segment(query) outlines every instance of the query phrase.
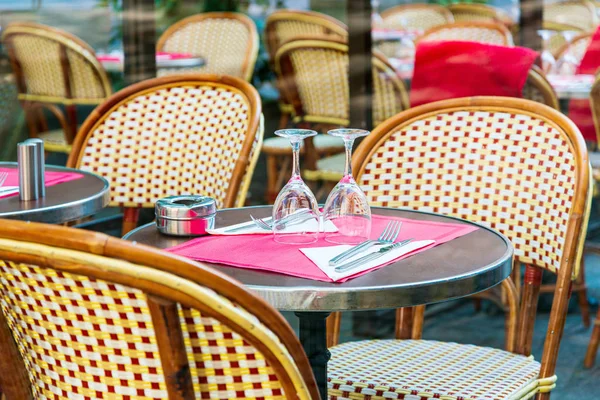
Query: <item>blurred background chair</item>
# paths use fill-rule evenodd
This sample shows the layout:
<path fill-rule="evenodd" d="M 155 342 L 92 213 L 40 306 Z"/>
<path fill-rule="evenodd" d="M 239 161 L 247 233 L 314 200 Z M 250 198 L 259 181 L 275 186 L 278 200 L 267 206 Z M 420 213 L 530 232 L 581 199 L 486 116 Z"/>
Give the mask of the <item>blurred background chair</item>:
<path fill-rule="evenodd" d="M 571 26 L 580 29 L 585 32 L 590 32 L 594 30 L 598 24 L 598 18 L 594 4 L 586 0 L 576 0 L 572 1 L 561 1 L 544 4 L 543 13 L 543 17 L 544 23 L 549 22 Z"/>
<path fill-rule="evenodd" d="M 348 35 L 347 26 L 340 21 L 327 15 L 313 11 L 287 10 L 276 10 L 267 17 L 265 28 L 265 42 L 269 55 L 269 59 L 272 67 L 274 68 L 275 56 L 282 44 L 300 37 L 305 37 L 315 36 L 317 37 L 330 36 L 335 39 L 346 40 Z M 279 104 L 281 115 L 279 129 L 285 128 L 288 124 L 293 113 L 293 106 L 285 101 L 280 92 Z M 271 148 L 271 141 L 279 142 L 279 138 L 269 138 L 265 140 L 265 145 L 263 152 L 268 153 Z M 279 77 L 277 77 L 277 85 L 280 86 Z M 277 145 L 277 146 L 276 152 L 280 151 Z"/>
<path fill-rule="evenodd" d="M 177 53 L 185 53 L 201 57 L 206 61 L 204 66 L 195 68 L 160 69 L 159 75 L 187 72 L 222 74 L 233 76 L 249 81 L 252 76 L 258 53 L 259 42 L 258 35 L 254 22 L 244 14 L 228 12 L 208 12 L 187 17 L 169 27 L 160 37 L 157 42 L 157 51 Z"/>
<path fill-rule="evenodd" d="M 0 78 L 0 160 L 5 160 L 16 159 L 16 153 L 17 143 L 22 140 L 22 134 L 24 123 L 24 117 L 20 109 L 18 97 L 18 92 L 13 74 L 6 74 Z"/>
<path fill-rule="evenodd" d="M 413 209 L 455 216 L 492 227 L 507 236 L 514 245 L 515 268 L 526 265 L 525 283 L 521 303 L 517 343 L 506 351 L 461 344 L 416 340 L 369 340 L 344 343 L 330 349 L 332 356 L 329 366 L 330 389 L 328 395 L 360 399 L 367 398 L 361 388 L 377 387 L 378 391 L 441 398 L 448 396 L 470 398 L 529 398 L 539 392 L 549 392 L 554 386 L 556 361 L 568 307 L 571 282 L 576 277 L 589 213 L 590 195 L 587 153 L 582 136 L 568 119 L 558 111 L 528 100 L 491 97 L 475 97 L 436 102 L 405 111 L 381 124 L 355 151 L 353 169 L 371 205 Z M 557 274 L 558 280 L 541 364 L 530 358 L 542 272 Z M 398 332 L 401 339 L 420 338 L 420 331 L 402 327 Z M 513 285 L 510 297 L 513 310 L 518 296 Z M 412 325 L 412 313 L 406 311 L 407 319 L 399 324 Z M 408 163 L 402 155 L 410 151 L 412 159 Z"/>
<path fill-rule="evenodd" d="M 295 110 L 293 122 L 299 125 L 316 127 L 323 132 L 330 128 L 349 125 L 348 50 L 347 44 L 343 41 L 323 37 L 319 39 L 295 40 L 283 45 L 277 54 L 275 65 L 278 76 L 284 82 L 283 93 Z M 374 125 L 408 107 L 408 98 L 406 89 L 402 80 L 398 78 L 396 72 L 383 55 L 374 51 L 373 62 L 373 119 Z M 343 151 L 343 143 L 340 139 L 327 135 L 317 135 L 311 140 L 305 140 L 304 151 L 305 158 L 303 175 L 308 180 L 316 180 L 319 178 L 310 172 L 316 170 L 317 160 L 337 152 Z M 291 152 L 286 142 L 282 141 L 281 148 L 285 151 L 276 155 L 272 152 L 267 153 L 268 197 L 276 195 L 283 180 L 288 172 L 288 168 L 279 166 L 290 162 Z"/>
<path fill-rule="evenodd" d="M 425 31 L 433 27 L 444 24 L 454 22 L 453 14 L 444 6 L 433 4 L 404 4 L 385 9 L 381 14 L 383 28 L 401 30 L 414 30 Z"/>
<path fill-rule="evenodd" d="M 504 25 L 509 29 L 515 24 L 514 22 L 506 12 L 501 9 L 486 4 L 466 3 L 457 3 L 448 5 L 448 9 L 452 14 L 456 22 L 465 21 L 492 22 L 500 23 Z"/>
<path fill-rule="evenodd" d="M 44 140 L 46 152 L 54 152 L 69 153 L 77 130 L 77 105 L 98 105 L 112 93 L 111 86 L 105 71 L 96 58 L 93 49 L 75 36 L 58 29 L 34 23 L 11 23 L 4 29 L 2 40 L 8 52 L 19 93 L 19 99 L 25 113 L 31 137 L 38 137 Z M 49 131 L 44 110 L 50 111 L 58 120 L 62 129 Z"/>
<path fill-rule="evenodd" d="M 92 232 L 58 226 L 3 220 L 0 224 L 0 291 L 3 300 L 0 315 L 0 344 L 4 355 L 0 360 L 0 384 L 8 399 L 67 398 L 74 396 L 93 398 L 180 399 L 185 398 L 268 398 L 305 399 L 318 398 L 316 384 L 306 356 L 292 329 L 275 309 L 234 280 L 203 265 L 159 250 Z"/>
<path fill-rule="evenodd" d="M 512 36 L 509 30 L 503 24 L 492 22 L 464 21 L 440 25 L 430 29 L 417 39 L 417 43 L 428 41 L 448 41 L 452 40 L 473 41 L 499 45 L 510 46 L 514 44 Z"/>
<path fill-rule="evenodd" d="M 562 75 L 574 75 L 585 54 L 593 35 L 590 33 L 585 33 L 576 37 L 571 41 L 564 44 L 556 51 L 556 65 L 552 68 L 551 73 Z"/>
<path fill-rule="evenodd" d="M 218 208 L 243 206 L 262 143 L 263 127 L 261 102 L 256 89 L 241 79 L 229 76 L 192 74 L 188 75 L 175 75 L 152 79 L 128 87 L 116 93 L 93 112 L 83 125 L 77 136 L 73 151 L 68 161 L 67 166 L 96 173 L 107 179 L 111 187 L 110 206 L 124 207 L 123 234 L 136 227 L 140 208 L 153 208 L 158 199 L 171 195 L 199 194 L 211 196 L 215 199 Z"/>

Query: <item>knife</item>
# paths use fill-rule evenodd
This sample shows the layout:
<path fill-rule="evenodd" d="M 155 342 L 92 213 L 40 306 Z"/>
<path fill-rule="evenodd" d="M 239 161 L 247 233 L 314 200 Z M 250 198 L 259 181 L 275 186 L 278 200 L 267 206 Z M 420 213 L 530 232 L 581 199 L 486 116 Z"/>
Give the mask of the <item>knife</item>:
<path fill-rule="evenodd" d="M 410 238 L 393 244 L 388 246 L 383 247 L 377 251 L 364 256 L 357 259 L 341 265 L 335 268 L 335 273 L 342 273 L 359 266 L 363 265 L 368 262 L 378 258 L 382 256 L 386 253 L 394 249 L 405 246 L 414 239 Z"/>

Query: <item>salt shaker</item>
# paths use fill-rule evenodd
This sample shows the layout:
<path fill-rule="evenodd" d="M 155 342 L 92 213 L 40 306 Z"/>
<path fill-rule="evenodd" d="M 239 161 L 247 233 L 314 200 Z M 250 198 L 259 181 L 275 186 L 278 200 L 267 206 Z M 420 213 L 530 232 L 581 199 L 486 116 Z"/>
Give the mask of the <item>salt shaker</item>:
<path fill-rule="evenodd" d="M 25 140 L 29 143 L 34 143 L 36 146 L 36 163 L 37 177 L 38 197 L 45 197 L 45 160 L 44 143 L 42 139 L 35 138 Z"/>
<path fill-rule="evenodd" d="M 26 141 L 18 144 L 18 164 L 19 186 L 19 194 L 21 200 L 25 201 L 38 199 L 40 195 L 39 186 L 39 180 L 38 176 L 39 166 L 37 148 L 36 144 L 31 142 Z"/>

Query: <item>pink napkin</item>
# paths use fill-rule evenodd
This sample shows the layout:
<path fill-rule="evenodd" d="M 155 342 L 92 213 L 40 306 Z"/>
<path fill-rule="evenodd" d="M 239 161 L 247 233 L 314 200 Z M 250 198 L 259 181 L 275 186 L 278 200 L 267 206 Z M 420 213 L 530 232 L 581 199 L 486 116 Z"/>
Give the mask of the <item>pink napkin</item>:
<path fill-rule="evenodd" d="M 320 281 L 333 282 L 330 278 L 304 255 L 299 249 L 332 245 L 323 239 L 308 245 L 288 245 L 276 243 L 270 235 L 241 235 L 237 236 L 208 236 L 197 238 L 166 250 L 176 254 L 200 261 L 222 264 L 243 268 L 263 270 Z M 452 223 L 443 223 L 373 215 L 371 239 L 376 239 L 390 220 L 397 220 L 402 221 L 402 228 L 397 241 L 409 238 L 416 240 L 436 240 L 434 244 L 402 256 L 390 262 L 345 278 L 338 282 L 354 278 L 435 246 L 472 232 L 478 228 L 471 225 Z"/>
<path fill-rule="evenodd" d="M 74 180 L 83 178 L 83 174 L 68 172 L 49 171 L 45 171 L 45 186 L 47 187 Z M 0 172 L 7 172 L 8 176 L 6 180 L 1 187 L 13 186 L 18 187 L 18 168 L 0 168 Z M 10 192 L 6 194 L 0 195 L 0 199 L 3 198 L 18 195 L 18 191 L 16 192 Z"/>

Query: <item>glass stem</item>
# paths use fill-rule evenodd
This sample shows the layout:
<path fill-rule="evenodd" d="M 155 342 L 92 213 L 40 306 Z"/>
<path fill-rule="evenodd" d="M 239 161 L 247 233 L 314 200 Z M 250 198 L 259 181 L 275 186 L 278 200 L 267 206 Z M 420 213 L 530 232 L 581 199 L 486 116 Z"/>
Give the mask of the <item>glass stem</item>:
<path fill-rule="evenodd" d="M 300 155 L 300 142 L 296 141 L 292 141 L 291 143 L 293 155 L 292 170 L 292 179 L 300 177 L 300 165 L 299 161 Z"/>
<path fill-rule="evenodd" d="M 352 151 L 354 140 L 355 139 L 344 139 L 346 162 L 344 173 L 344 177 L 351 176 L 352 174 L 352 170 L 351 161 Z"/>

